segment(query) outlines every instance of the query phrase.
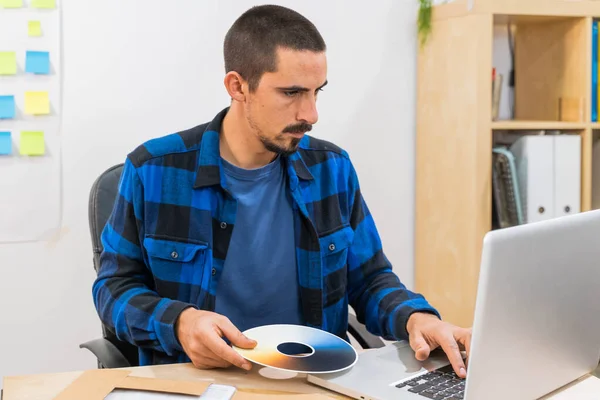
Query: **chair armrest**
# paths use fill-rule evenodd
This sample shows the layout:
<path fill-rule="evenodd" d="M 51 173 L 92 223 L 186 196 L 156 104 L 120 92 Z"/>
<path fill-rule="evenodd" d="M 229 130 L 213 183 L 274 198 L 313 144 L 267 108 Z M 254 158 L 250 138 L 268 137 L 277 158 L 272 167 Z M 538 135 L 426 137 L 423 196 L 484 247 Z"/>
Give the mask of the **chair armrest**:
<path fill-rule="evenodd" d="M 354 315 L 349 313 L 348 318 L 348 331 L 361 346 L 364 349 L 382 348 L 385 345 L 382 339 L 370 333 L 363 324 L 360 323 Z"/>
<path fill-rule="evenodd" d="M 130 363 L 118 348 L 111 342 L 103 338 L 92 340 L 82 344 L 78 347 L 88 349 L 95 355 L 98 360 L 99 367 L 110 368 L 116 368 L 131 367 Z"/>

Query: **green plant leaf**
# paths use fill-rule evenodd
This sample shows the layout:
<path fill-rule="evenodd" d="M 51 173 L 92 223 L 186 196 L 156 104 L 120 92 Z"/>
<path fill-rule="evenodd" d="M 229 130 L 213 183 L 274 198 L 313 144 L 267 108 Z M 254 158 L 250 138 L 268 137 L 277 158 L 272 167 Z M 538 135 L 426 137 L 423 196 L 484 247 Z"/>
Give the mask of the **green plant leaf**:
<path fill-rule="evenodd" d="M 422 47 L 425 44 L 431 32 L 432 28 L 431 20 L 432 12 L 432 0 L 419 0 L 418 25 L 418 34 L 420 41 Z"/>

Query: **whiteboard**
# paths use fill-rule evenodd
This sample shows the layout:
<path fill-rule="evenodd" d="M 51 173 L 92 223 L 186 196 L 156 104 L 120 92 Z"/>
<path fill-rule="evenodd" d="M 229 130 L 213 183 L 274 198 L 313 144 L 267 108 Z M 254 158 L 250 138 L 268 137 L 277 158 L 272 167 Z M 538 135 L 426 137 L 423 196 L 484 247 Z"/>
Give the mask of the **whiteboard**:
<path fill-rule="evenodd" d="M 61 93 L 62 85 L 61 62 L 61 34 L 60 1 L 56 1 L 57 7 L 53 9 L 33 9 L 30 4 L 31 0 L 24 0 L 22 9 L 0 9 L 0 51 L 16 51 L 18 68 L 16 75 L 0 75 L 0 95 L 15 95 L 16 114 L 14 119 L 0 119 L 0 131 L 10 131 L 13 145 L 12 154 L 0 156 L 0 243 L 42 240 L 51 235 L 55 229 L 59 228 L 61 220 Z M 31 156 L 20 155 L 20 131 L 44 131 L 45 155 Z M 24 99 L 26 91 L 47 91 L 50 102 L 50 115 L 25 115 Z M 50 73 L 46 75 L 25 73 L 25 59 L 26 51 L 48 51 L 50 55 Z M 28 37 L 28 21 L 40 21 L 42 29 L 42 37 Z"/>

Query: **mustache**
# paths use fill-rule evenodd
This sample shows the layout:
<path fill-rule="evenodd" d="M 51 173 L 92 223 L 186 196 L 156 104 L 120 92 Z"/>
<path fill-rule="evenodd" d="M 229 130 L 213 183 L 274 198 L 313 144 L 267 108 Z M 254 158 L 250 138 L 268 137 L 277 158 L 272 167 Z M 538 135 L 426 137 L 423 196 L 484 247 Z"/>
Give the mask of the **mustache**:
<path fill-rule="evenodd" d="M 287 126 L 283 131 L 283 133 L 301 133 L 308 132 L 312 130 L 312 125 L 307 123 L 298 123 L 300 124 L 291 125 Z"/>

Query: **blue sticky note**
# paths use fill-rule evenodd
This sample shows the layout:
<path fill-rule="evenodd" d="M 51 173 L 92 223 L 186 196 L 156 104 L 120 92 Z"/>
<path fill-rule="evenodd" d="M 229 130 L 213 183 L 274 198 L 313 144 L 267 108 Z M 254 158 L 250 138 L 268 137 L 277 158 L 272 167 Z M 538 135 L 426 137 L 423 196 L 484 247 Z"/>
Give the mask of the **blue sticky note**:
<path fill-rule="evenodd" d="M 14 96 L 10 95 L 11 96 L 0 96 L 0 119 L 11 119 L 15 117 L 15 103 Z"/>
<path fill-rule="evenodd" d="M 49 74 L 50 70 L 50 65 L 49 52 L 35 51 L 26 51 L 26 73 L 43 74 Z"/>
<path fill-rule="evenodd" d="M 0 131 L 0 155 L 10 155 L 12 152 L 12 147 L 11 132 L 6 132 Z"/>

